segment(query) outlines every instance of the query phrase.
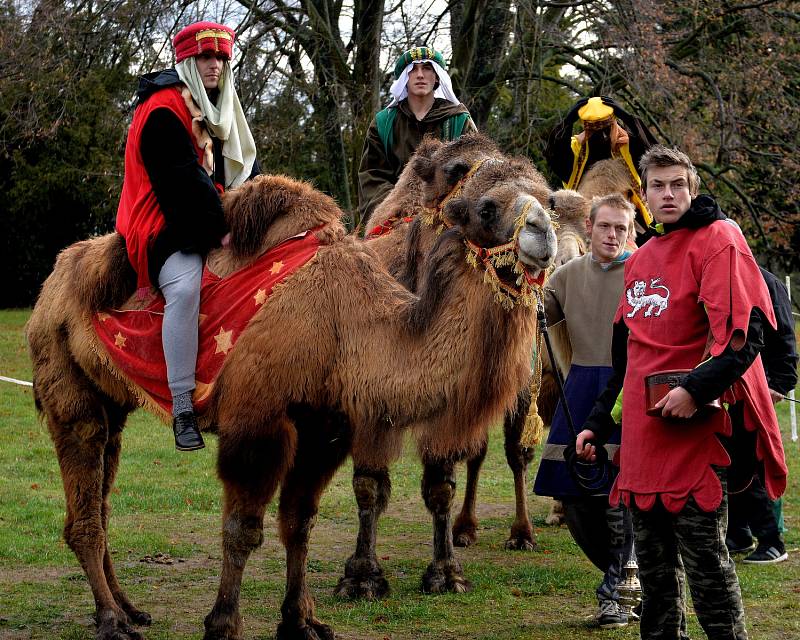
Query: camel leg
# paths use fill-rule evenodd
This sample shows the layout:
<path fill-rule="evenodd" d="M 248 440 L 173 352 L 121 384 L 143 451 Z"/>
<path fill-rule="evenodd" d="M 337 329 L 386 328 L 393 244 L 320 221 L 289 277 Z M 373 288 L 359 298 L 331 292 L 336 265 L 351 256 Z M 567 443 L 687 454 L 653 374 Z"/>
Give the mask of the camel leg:
<path fill-rule="evenodd" d="M 433 551 L 434 557 L 423 576 L 422 583 L 423 591 L 429 593 L 443 593 L 448 591 L 462 593 L 470 590 L 471 586 L 470 582 L 464 578 L 462 567 L 455 557 L 452 534 L 450 512 L 455 493 L 454 461 L 425 461 L 422 482 L 422 493 L 426 506 L 432 515 L 434 531 Z"/>
<path fill-rule="evenodd" d="M 277 629 L 276 640 L 334 640 L 334 634 L 331 628 L 316 618 L 314 601 L 307 585 L 306 568 L 310 533 L 315 523 L 321 494 L 349 452 L 349 432 L 345 420 L 329 415 L 325 428 L 325 437 L 321 437 L 318 424 L 304 422 L 299 427 L 300 436 L 294 465 L 287 475 L 282 485 L 279 508 L 279 526 L 281 539 L 286 549 L 287 575 L 286 595 L 281 607 L 282 619 Z"/>
<path fill-rule="evenodd" d="M 376 547 L 377 521 L 387 506 L 390 496 L 391 484 L 387 468 L 372 470 L 355 467 L 352 482 L 359 513 L 359 529 L 356 550 L 347 560 L 345 566 L 345 574 L 340 579 L 334 592 L 339 597 L 374 599 L 381 598 L 389 592 L 389 585 L 377 560 Z"/>
<path fill-rule="evenodd" d="M 512 525 L 509 537 L 505 544 L 505 549 L 514 550 L 533 551 L 536 546 L 536 539 L 529 517 L 527 499 L 527 472 L 528 466 L 534 456 L 533 448 L 522 447 L 520 440 L 531 400 L 529 391 L 526 389 L 518 395 L 516 411 L 506 414 L 504 424 L 504 443 L 506 460 L 513 473 L 515 490 L 515 519 Z"/>
<path fill-rule="evenodd" d="M 113 408 L 108 411 L 109 421 L 109 438 L 106 444 L 104 455 L 104 468 L 105 472 L 102 492 L 103 498 L 101 514 L 106 541 L 103 558 L 103 568 L 107 583 L 117 603 L 127 614 L 134 624 L 149 626 L 152 621 L 150 614 L 140 610 L 132 603 L 119 585 L 107 543 L 110 508 L 108 497 L 113 486 L 118 468 L 121 449 L 122 429 L 127 415 L 127 411 L 120 412 L 118 408 Z"/>
<path fill-rule="evenodd" d="M 76 388 L 79 400 L 70 406 L 82 415 L 67 416 L 59 410 L 64 407 L 48 408 L 44 402 L 49 428 L 56 450 L 61 470 L 67 505 L 64 529 L 64 539 L 77 557 L 87 577 L 95 600 L 97 629 L 96 640 L 139 640 L 143 636 L 130 627 L 131 623 L 148 624 L 151 616 L 134 608 L 117 583 L 107 546 L 107 531 L 109 512 L 108 497 L 117 467 L 121 436 L 120 431 L 125 414 L 120 408 L 105 409 L 101 398 L 90 390 L 88 383 L 77 383 Z M 115 424 L 110 425 L 110 414 L 116 417 Z"/>
<path fill-rule="evenodd" d="M 455 546 L 468 547 L 475 543 L 477 539 L 477 528 L 478 522 L 476 512 L 477 487 L 481 468 L 487 453 L 488 444 L 486 441 L 479 452 L 467 461 L 467 479 L 465 489 L 465 494 L 461 510 L 453 526 L 453 539 Z"/>
<path fill-rule="evenodd" d="M 239 599 L 243 572 L 249 556 L 263 541 L 263 520 L 266 507 L 293 461 L 296 447 L 296 433 L 293 425 L 285 415 L 265 425 L 243 428 L 220 424 L 217 469 L 224 491 L 222 543 L 223 551 L 223 562 L 217 597 L 214 606 L 204 620 L 205 631 L 204 640 L 242 640 L 242 623 L 239 611 Z"/>

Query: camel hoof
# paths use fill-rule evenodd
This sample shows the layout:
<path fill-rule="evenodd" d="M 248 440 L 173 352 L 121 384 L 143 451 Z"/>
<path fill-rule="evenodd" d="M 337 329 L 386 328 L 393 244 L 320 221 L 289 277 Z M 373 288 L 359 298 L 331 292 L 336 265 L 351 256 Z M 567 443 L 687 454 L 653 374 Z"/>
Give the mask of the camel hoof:
<path fill-rule="evenodd" d="M 362 577 L 344 577 L 340 578 L 334 592 L 335 596 L 347 599 L 360 599 L 373 600 L 382 598 L 388 594 L 390 590 L 388 581 L 381 575 L 371 575 Z"/>
<path fill-rule="evenodd" d="M 545 519 L 545 524 L 549 526 L 560 526 L 565 523 L 565 519 L 564 519 L 563 515 L 556 514 L 550 513 Z"/>
<path fill-rule="evenodd" d="M 474 524 L 470 524 L 462 525 L 457 522 L 453 527 L 453 542 L 456 547 L 469 547 L 476 543 L 477 537 L 476 528 Z"/>
<path fill-rule="evenodd" d="M 449 561 L 437 563 L 431 563 L 422 578 L 422 588 L 423 592 L 432 594 L 449 593 L 466 593 L 472 589 L 472 585 L 463 575 L 463 571 L 458 563 Z"/>
<path fill-rule="evenodd" d="M 150 614 L 146 612 L 134 608 L 130 608 L 125 610 L 133 624 L 141 626 L 150 626 L 152 623 L 152 618 Z"/>
<path fill-rule="evenodd" d="M 302 620 L 282 621 L 278 626 L 276 634 L 276 640 L 335 640 L 335 634 L 330 626 L 322 623 L 314 618 L 309 620 Z"/>
<path fill-rule="evenodd" d="M 96 635 L 96 640 L 143 640 L 142 634 L 132 628 L 127 614 L 120 610 L 118 611 L 108 609 L 104 611 L 96 613 L 97 628 Z"/>
<path fill-rule="evenodd" d="M 472 546 L 476 542 L 477 538 L 474 534 L 472 535 L 465 533 L 460 533 L 456 535 L 454 531 L 453 543 L 456 547 L 460 547 L 465 548 Z"/>
<path fill-rule="evenodd" d="M 96 640 L 143 640 L 144 636 L 125 623 L 120 622 L 115 625 L 102 625 L 98 627 L 96 635 Z"/>
<path fill-rule="evenodd" d="M 241 627 L 241 616 L 237 613 L 221 613 L 217 611 L 216 607 L 205 617 L 204 622 L 205 633 L 202 640 L 241 640 L 242 636 Z"/>
<path fill-rule="evenodd" d="M 536 546 L 536 542 L 528 538 L 522 537 L 510 537 L 505 543 L 505 550 L 512 550 L 530 552 L 535 550 Z"/>
<path fill-rule="evenodd" d="M 384 577 L 382 568 L 374 558 L 363 557 L 353 555 L 346 561 L 344 575 L 339 581 L 333 595 L 348 599 L 365 599 L 370 600 L 379 599 L 388 594 L 390 589 L 388 582 Z"/>

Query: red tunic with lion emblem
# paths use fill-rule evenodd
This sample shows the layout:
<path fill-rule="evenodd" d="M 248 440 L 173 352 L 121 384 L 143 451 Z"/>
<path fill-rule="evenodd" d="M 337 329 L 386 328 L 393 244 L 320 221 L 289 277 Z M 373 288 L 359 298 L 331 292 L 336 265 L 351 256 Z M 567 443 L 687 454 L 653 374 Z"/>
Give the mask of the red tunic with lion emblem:
<path fill-rule="evenodd" d="M 767 288 L 743 236 L 732 225 L 719 221 L 698 229 L 680 229 L 650 240 L 626 262 L 624 293 L 614 321 L 624 321 L 629 330 L 627 368 L 624 382 L 622 442 L 620 452 L 620 472 L 610 496 L 611 504 L 635 502 L 640 509 L 651 509 L 658 496 L 668 511 L 679 512 L 691 495 L 703 511 L 716 510 L 722 499 L 722 486 L 711 465 L 728 466 L 731 460 L 716 434 L 731 435 L 731 425 L 727 412 L 719 411 L 686 420 L 671 420 L 645 415 L 645 375 L 664 370 L 693 368 L 701 362 L 710 332 L 713 337 L 711 356 L 720 355 L 737 329 L 746 335 L 752 308 L 758 307 L 774 327 L 774 313 Z M 760 355 L 742 377 L 723 398 L 723 402 L 743 401 L 745 409 L 745 427 L 757 431 L 757 457 L 764 462 L 766 487 L 770 496 L 775 498 L 785 490 L 787 472 L 777 419 L 770 399 Z"/>

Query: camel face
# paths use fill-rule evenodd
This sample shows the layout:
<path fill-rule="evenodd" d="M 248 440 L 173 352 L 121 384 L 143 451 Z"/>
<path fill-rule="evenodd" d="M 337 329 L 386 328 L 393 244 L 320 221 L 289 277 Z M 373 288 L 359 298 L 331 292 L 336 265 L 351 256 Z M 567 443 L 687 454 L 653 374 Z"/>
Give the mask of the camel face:
<path fill-rule="evenodd" d="M 552 266 L 557 252 L 557 243 L 555 230 L 550 214 L 538 201 L 529 196 L 520 196 L 515 206 L 520 212 L 525 211 L 524 225 L 519 233 L 518 242 L 518 254 L 521 261 L 527 266 L 535 270 L 543 270 Z"/>
<path fill-rule="evenodd" d="M 461 197 L 449 203 L 444 212 L 449 221 L 462 227 L 465 235 L 472 243 L 485 248 L 500 246 L 513 240 L 518 231 L 516 250 L 521 261 L 533 271 L 538 272 L 551 266 L 555 257 L 557 245 L 555 230 L 550 214 L 542 204 L 549 195 L 549 191 L 539 175 L 527 161 L 493 159 L 483 165 L 471 180 L 464 185 Z"/>
<path fill-rule="evenodd" d="M 554 264 L 557 267 L 576 257 L 585 254 L 589 249 L 589 239 L 586 229 L 586 221 L 589 216 L 591 201 L 576 191 L 564 189 L 553 192 L 550 202 L 550 207 L 556 212 L 559 227 L 558 234 L 558 246 Z"/>

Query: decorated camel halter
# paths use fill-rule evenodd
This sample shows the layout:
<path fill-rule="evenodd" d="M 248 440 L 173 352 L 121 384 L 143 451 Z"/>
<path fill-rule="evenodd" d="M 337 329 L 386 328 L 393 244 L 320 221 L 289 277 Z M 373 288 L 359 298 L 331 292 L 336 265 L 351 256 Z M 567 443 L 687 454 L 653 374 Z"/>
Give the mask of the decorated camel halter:
<path fill-rule="evenodd" d="M 484 282 L 491 287 L 495 294 L 496 301 L 508 310 L 517 305 L 534 306 L 539 299 L 546 276 L 546 270 L 542 269 L 536 276 L 531 276 L 518 256 L 518 239 L 534 200 L 529 200 L 523 207 L 516 221 L 514 233 L 510 241 L 499 246 L 484 248 L 465 239 L 465 244 L 468 250 L 466 260 L 472 267 L 477 269 L 480 263 L 484 269 Z M 517 276 L 515 284 L 511 285 L 501 281 L 496 269 L 513 265 L 513 271 Z M 554 213 L 547 211 L 553 226 L 558 226 L 552 219 Z"/>

